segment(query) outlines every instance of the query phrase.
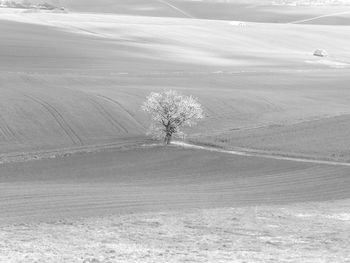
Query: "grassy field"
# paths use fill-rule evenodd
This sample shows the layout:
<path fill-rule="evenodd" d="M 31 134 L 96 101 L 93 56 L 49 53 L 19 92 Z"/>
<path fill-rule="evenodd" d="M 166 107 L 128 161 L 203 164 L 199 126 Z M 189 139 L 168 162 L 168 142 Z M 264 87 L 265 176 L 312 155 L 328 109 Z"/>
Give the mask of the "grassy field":
<path fill-rule="evenodd" d="M 300 204 L 288 206 L 277 206 L 244 208 L 200 209 L 171 212 L 134 214 L 75 220 L 63 220 L 54 222 L 25 224 L 0 227 L 0 245 L 1 251 L 0 260 L 5 262 L 125 262 L 268 262 L 348 262 L 350 253 L 349 232 L 343 230 L 349 228 L 350 221 L 349 202 L 330 202 L 321 204 L 316 203 Z"/>

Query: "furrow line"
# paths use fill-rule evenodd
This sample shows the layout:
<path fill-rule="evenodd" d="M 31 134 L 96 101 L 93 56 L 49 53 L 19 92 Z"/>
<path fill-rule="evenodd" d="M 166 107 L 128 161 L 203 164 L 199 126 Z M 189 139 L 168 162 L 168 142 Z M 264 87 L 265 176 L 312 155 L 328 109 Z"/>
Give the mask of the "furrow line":
<path fill-rule="evenodd" d="M 38 98 L 27 95 L 25 96 L 27 97 L 39 104 L 48 111 L 62 129 L 74 144 L 83 145 L 83 143 L 81 139 L 65 120 L 63 117 L 53 106 L 46 102 Z"/>
<path fill-rule="evenodd" d="M 103 99 L 113 103 L 114 104 L 115 104 L 120 107 L 123 111 L 125 111 L 130 118 L 143 129 L 147 128 L 140 122 L 135 118 L 134 114 L 133 114 L 128 110 L 119 102 L 115 100 L 99 94 L 97 96 Z"/>
<path fill-rule="evenodd" d="M 100 113 L 107 119 L 111 122 L 112 125 L 120 130 L 125 131 L 123 132 L 128 133 L 128 131 L 121 123 L 116 120 L 113 116 L 102 104 L 97 101 L 90 98 L 89 97 L 90 101 L 92 101 L 94 103 L 95 107 L 99 108 Z"/>

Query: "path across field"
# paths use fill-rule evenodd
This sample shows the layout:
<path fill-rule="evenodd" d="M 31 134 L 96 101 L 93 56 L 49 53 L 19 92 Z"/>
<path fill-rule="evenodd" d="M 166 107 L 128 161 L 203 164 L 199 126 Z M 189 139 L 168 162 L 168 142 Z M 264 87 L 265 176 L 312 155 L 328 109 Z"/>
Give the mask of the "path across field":
<path fill-rule="evenodd" d="M 174 145 L 181 146 L 187 148 L 197 149 L 229 154 L 238 156 L 253 157 L 265 158 L 269 159 L 280 160 L 298 162 L 304 163 L 321 164 L 327 165 L 342 166 L 350 167 L 350 163 L 346 162 L 330 161 L 325 160 L 309 159 L 305 158 L 291 157 L 279 155 L 273 155 L 265 153 L 259 153 L 251 151 L 250 152 L 246 151 L 242 151 L 226 150 L 218 148 L 201 146 L 199 145 L 191 144 L 179 141 L 177 141 L 173 142 Z"/>

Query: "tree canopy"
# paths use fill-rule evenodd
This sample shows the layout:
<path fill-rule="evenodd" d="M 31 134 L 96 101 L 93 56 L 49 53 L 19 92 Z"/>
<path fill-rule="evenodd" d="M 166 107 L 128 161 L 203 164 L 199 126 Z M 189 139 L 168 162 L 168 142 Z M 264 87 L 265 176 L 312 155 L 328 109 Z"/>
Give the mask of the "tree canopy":
<path fill-rule="evenodd" d="M 169 90 L 158 93 L 152 92 L 147 98 L 147 99 L 142 106 L 142 110 L 150 114 L 151 115 L 152 123 L 148 132 L 155 138 L 164 138 L 165 144 L 170 144 L 171 140 L 173 136 L 183 136 L 184 134 L 181 128 L 186 126 L 190 127 L 196 124 L 198 120 L 202 119 L 204 117 L 202 108 L 197 99 L 191 96 L 184 96 L 173 90 Z"/>

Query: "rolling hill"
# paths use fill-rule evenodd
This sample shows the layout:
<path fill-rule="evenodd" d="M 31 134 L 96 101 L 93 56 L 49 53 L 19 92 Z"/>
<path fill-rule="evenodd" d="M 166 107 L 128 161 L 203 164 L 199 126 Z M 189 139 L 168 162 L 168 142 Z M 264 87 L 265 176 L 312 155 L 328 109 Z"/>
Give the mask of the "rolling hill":
<path fill-rule="evenodd" d="M 66 236 L 53 235 L 49 222 L 62 220 L 71 234 L 78 229 L 70 220 L 80 218 L 156 211 L 169 218 L 163 211 L 175 209 L 223 208 L 231 224 L 226 234 L 232 237 L 245 236 L 255 239 L 249 221 L 254 220 L 254 214 L 248 214 L 245 234 L 235 222 L 247 219 L 228 212 L 225 207 L 282 205 L 282 214 L 267 213 L 279 227 L 265 221 L 275 234 L 277 243 L 271 243 L 271 239 L 262 240 L 268 249 L 285 238 L 287 247 L 295 250 L 296 240 L 308 249 L 321 247 L 328 254 L 335 252 L 328 242 L 336 237 L 341 252 L 347 257 L 343 240 L 348 240 L 347 235 L 333 236 L 335 229 L 339 229 L 349 222 L 331 221 L 338 228 L 324 229 L 325 236 L 320 235 L 319 227 L 313 220 L 317 215 L 328 216 L 318 205 L 303 204 L 308 212 L 318 210 L 311 218 L 307 214 L 313 236 L 323 237 L 311 240 L 308 232 L 304 232 L 305 213 L 290 214 L 283 206 L 298 202 L 324 201 L 345 199 L 340 206 L 330 202 L 327 206 L 342 212 L 349 211 L 349 163 L 310 161 L 300 157 L 350 161 L 349 121 L 350 31 L 347 6 L 321 6 L 273 5 L 269 2 L 245 1 L 208 1 L 152 0 L 108 1 L 73 0 L 50 3 L 67 7 L 67 12 L 0 8 L 0 226 L 16 223 L 17 227 L 0 228 L 5 258 L 10 258 L 14 250 L 24 257 L 23 245 L 35 249 L 34 257 L 42 257 L 36 245 L 45 244 L 58 254 L 56 246 L 37 235 L 35 240 L 32 233 L 23 238 L 23 223 L 40 221 L 47 231 L 67 246 Z M 149 120 L 139 109 L 149 92 L 175 89 L 185 94 L 197 96 L 203 105 L 206 117 L 198 126 L 188 131 L 190 139 L 206 144 L 246 151 L 257 151 L 261 156 L 251 156 L 170 146 L 161 148 L 145 135 Z M 104 244 L 119 244 L 121 240 L 108 241 L 103 233 L 112 229 L 120 234 L 121 224 L 103 227 L 98 219 L 97 232 L 103 235 L 102 250 L 111 254 Z M 300 216 L 303 239 L 291 239 L 290 220 Z M 217 224 L 205 223 L 205 229 L 213 234 L 215 243 L 226 236 L 217 232 Z M 317 49 L 325 49 L 330 56 L 316 58 L 312 53 Z M 149 222 L 162 241 L 168 239 L 153 222 Z M 274 155 L 298 156 L 299 160 L 276 158 Z M 189 225 L 182 225 L 187 229 L 201 229 L 203 224 Z M 140 219 L 135 222 L 141 229 L 144 216 L 139 214 Z M 213 212 L 217 221 L 222 221 L 223 215 Z M 91 232 L 85 230 L 83 235 L 91 240 Z M 242 252 L 249 256 L 247 248 L 243 243 Z M 122 250 L 130 253 L 129 242 Z M 180 223 L 170 217 L 171 225 Z M 254 243 L 252 252 L 261 248 Z M 10 234 L 13 246 L 6 242 Z M 132 228 L 126 232 L 140 234 Z M 204 210 L 198 209 L 200 219 Z M 349 219 L 349 214 L 339 214 Z M 281 226 L 281 216 L 286 224 Z M 261 232 L 266 230 L 256 225 Z M 179 240 L 184 240 L 182 231 Z M 325 222 L 323 217 L 317 223 Z M 218 251 L 215 244 L 212 249 Z"/>
<path fill-rule="evenodd" d="M 0 44 L 1 95 L 0 100 L 1 113 L 0 126 L 1 153 L 53 148 L 74 147 L 107 143 L 122 139 L 144 138 L 148 122 L 146 116 L 141 113 L 139 107 L 149 92 L 169 88 L 177 89 L 184 93 L 198 96 L 206 110 L 207 118 L 193 133 L 211 134 L 241 128 L 275 124 L 286 124 L 326 116 L 336 116 L 350 112 L 348 102 L 350 94 L 347 88 L 350 54 L 347 41 L 350 37 L 350 28 L 342 27 L 335 31 L 332 26 L 250 23 L 244 27 L 233 25 L 227 21 L 220 21 L 134 16 L 118 16 L 95 14 L 73 14 L 31 13 L 8 10 L 1 15 L 0 29 L 4 40 Z M 317 58 L 312 56 L 312 52 L 321 46 L 331 54 L 329 58 Z"/>
<path fill-rule="evenodd" d="M 132 0 L 128 1 L 120 0 L 45 0 L 28 0 L 27 2 L 33 4 L 40 4 L 47 3 L 53 6 L 59 7 L 63 7 L 69 12 L 106 13 L 124 15 L 138 15 L 154 17 L 173 17 L 199 19 L 222 20 L 238 20 L 254 22 L 275 23 L 285 23 L 312 19 L 311 20 L 313 24 L 345 25 L 350 25 L 350 4 L 347 0 L 339 1 L 314 0 L 309 1 L 305 0 L 299 1 L 267 0 L 263 1 L 249 0 L 203 0 L 199 1 L 183 0 Z M 322 19 L 324 15 L 329 19 Z M 23 2 L 20 0 L 15 0 L 19 3 Z"/>

